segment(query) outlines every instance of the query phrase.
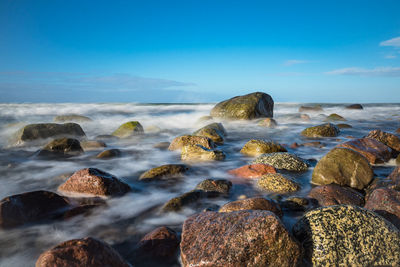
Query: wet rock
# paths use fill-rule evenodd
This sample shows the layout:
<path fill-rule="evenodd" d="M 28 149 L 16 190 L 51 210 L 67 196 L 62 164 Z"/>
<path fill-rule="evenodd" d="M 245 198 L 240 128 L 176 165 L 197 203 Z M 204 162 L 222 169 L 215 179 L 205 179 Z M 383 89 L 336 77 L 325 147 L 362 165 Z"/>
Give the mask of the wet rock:
<path fill-rule="evenodd" d="M 321 142 L 317 141 L 316 141 L 312 142 L 307 142 L 302 144 L 302 146 L 309 147 L 313 147 L 322 148 L 326 146 Z"/>
<path fill-rule="evenodd" d="M 62 217 L 65 220 L 67 220 L 76 216 L 81 215 L 87 216 L 91 214 L 92 210 L 95 208 L 100 207 L 100 205 L 80 205 L 82 206 L 73 207 L 65 212 Z"/>
<path fill-rule="evenodd" d="M 400 185 L 400 167 L 396 167 L 390 174 L 388 177 L 388 179 L 390 179 L 394 184 L 399 185 Z"/>
<path fill-rule="evenodd" d="M 327 117 L 326 117 L 325 121 L 345 121 L 347 120 L 343 117 L 335 113 L 334 113 L 332 114 L 331 114 Z"/>
<path fill-rule="evenodd" d="M 210 212 L 205 212 L 191 216 L 184 223 L 182 231 L 181 252 L 181 258 L 183 266 L 297 266 L 301 260 L 302 251 L 301 247 L 293 238 L 284 227 L 278 217 L 271 212 L 260 210 L 246 210 L 226 213 Z"/>
<path fill-rule="evenodd" d="M 347 109 L 351 109 L 362 110 L 363 108 L 364 107 L 360 104 L 352 104 L 345 107 Z"/>
<path fill-rule="evenodd" d="M 317 164 L 314 169 L 312 176 L 312 183 L 318 185 L 324 185 L 334 183 L 342 186 L 345 185 L 361 190 L 369 184 L 373 177 L 373 171 L 367 159 L 356 151 L 345 148 L 334 148 L 323 157 Z"/>
<path fill-rule="evenodd" d="M 301 113 L 300 118 L 305 121 L 310 121 L 311 119 L 311 117 L 307 114 L 302 114 Z"/>
<path fill-rule="evenodd" d="M 260 120 L 258 123 L 259 126 L 264 127 L 270 128 L 274 128 L 278 125 L 276 121 L 272 118 L 267 118 Z"/>
<path fill-rule="evenodd" d="M 396 158 L 396 164 L 399 165 L 400 165 L 400 156 L 399 154 Z"/>
<path fill-rule="evenodd" d="M 80 144 L 79 140 L 70 138 L 62 138 L 60 139 L 56 139 L 51 141 L 47 144 L 39 151 L 38 156 L 43 157 L 64 157 L 75 156 L 79 155 L 83 153 L 83 150 Z"/>
<path fill-rule="evenodd" d="M 250 156 L 258 156 L 265 153 L 282 152 L 287 152 L 287 150 L 281 145 L 272 141 L 256 140 L 252 140 L 248 141 L 241 150 L 240 153 Z"/>
<path fill-rule="evenodd" d="M 113 141 L 118 141 L 119 139 L 119 137 L 112 135 L 99 135 L 95 137 L 95 140 L 98 141 L 108 141 L 106 142 Z"/>
<path fill-rule="evenodd" d="M 400 138 L 393 134 L 381 131 L 382 130 L 372 130 L 374 131 L 370 131 L 369 134 L 365 137 L 375 139 L 380 142 L 391 148 L 397 152 L 400 152 Z"/>
<path fill-rule="evenodd" d="M 71 266 L 75 266 L 96 267 L 100 266 L 119 267 L 128 267 L 130 266 L 111 246 L 104 242 L 90 237 L 88 237 L 81 239 L 77 239 L 66 241 L 41 254 L 36 262 L 36 267 Z"/>
<path fill-rule="evenodd" d="M 281 207 L 284 209 L 292 211 L 304 211 L 315 208 L 317 205 L 316 201 L 312 200 L 314 199 L 303 198 L 305 197 L 300 197 L 292 196 L 294 197 L 289 197 L 285 200 L 280 203 Z"/>
<path fill-rule="evenodd" d="M 54 122 L 88 122 L 93 120 L 85 116 L 75 114 L 71 114 L 69 115 L 61 115 L 57 116 L 54 118 Z"/>
<path fill-rule="evenodd" d="M 392 189 L 386 188 L 379 188 L 371 192 L 369 196 L 367 201 L 364 207 L 369 210 L 373 211 L 379 214 L 395 225 L 396 227 L 400 229 L 400 192 Z"/>
<path fill-rule="evenodd" d="M 125 194 L 131 190 L 130 186 L 120 180 L 114 176 L 108 173 L 98 169 L 94 168 L 86 168 L 80 170 L 76 172 L 64 183 L 58 187 L 59 191 L 65 194 L 83 194 L 101 196 L 119 196 Z"/>
<path fill-rule="evenodd" d="M 194 136 L 201 136 L 209 138 L 215 143 L 219 144 L 223 144 L 224 142 L 224 136 L 226 135 L 226 131 L 221 123 L 212 123 L 198 130 L 193 133 Z"/>
<path fill-rule="evenodd" d="M 304 129 L 301 133 L 302 136 L 313 138 L 328 137 L 337 137 L 340 131 L 336 126 L 330 123 L 320 125 L 311 127 Z"/>
<path fill-rule="evenodd" d="M 137 121 L 131 121 L 123 124 L 116 130 L 112 133 L 112 135 L 120 138 L 128 138 L 136 135 L 140 135 L 144 133 L 144 131 L 142 125 Z"/>
<path fill-rule="evenodd" d="M 205 197 L 205 193 L 201 190 L 195 190 L 188 192 L 181 195 L 177 197 L 171 199 L 161 208 L 162 212 L 177 212 L 181 210 L 183 208 L 190 205 L 195 203 L 200 199 Z"/>
<path fill-rule="evenodd" d="M 258 178 L 266 174 L 275 173 L 276 173 L 276 169 L 272 166 L 267 164 L 258 163 L 260 164 L 256 164 L 246 165 L 239 168 L 228 171 L 228 173 L 237 177 L 244 178 Z"/>
<path fill-rule="evenodd" d="M 281 209 L 279 205 L 273 201 L 272 200 L 260 197 L 252 197 L 254 198 L 249 198 L 235 201 L 224 204 L 219 210 L 219 212 L 230 212 L 242 210 L 265 210 L 273 212 L 276 215 L 281 218 L 282 218 L 283 214 Z"/>
<path fill-rule="evenodd" d="M 343 123 L 339 123 L 341 124 L 336 124 L 336 126 L 340 129 L 344 129 L 353 128 L 351 125 Z"/>
<path fill-rule="evenodd" d="M 276 168 L 277 169 L 300 172 L 301 171 L 306 171 L 308 168 L 307 164 L 301 159 L 295 155 L 293 154 L 282 152 L 276 152 L 278 153 L 273 153 L 265 154 L 261 155 L 255 159 L 252 163 L 252 164 L 256 164 L 261 163 L 270 165 Z"/>
<path fill-rule="evenodd" d="M 389 161 L 391 157 L 391 149 L 387 146 L 380 142 L 374 139 L 370 138 L 363 138 L 361 139 L 355 139 L 338 145 L 337 147 L 342 147 L 352 149 L 358 152 L 364 156 L 371 164 L 383 163 Z"/>
<path fill-rule="evenodd" d="M 167 150 L 169 148 L 170 144 L 170 142 L 160 142 L 158 143 L 154 145 L 153 144 L 153 148 L 155 148 L 161 150 Z"/>
<path fill-rule="evenodd" d="M 261 92 L 253 93 L 241 96 L 237 96 L 219 103 L 212 109 L 210 115 L 214 117 L 235 120 L 248 120 L 263 117 L 273 117 L 273 110 L 274 102 L 270 95 Z"/>
<path fill-rule="evenodd" d="M 184 135 L 185 136 L 180 136 L 175 138 L 171 143 L 168 149 L 171 150 L 177 150 L 181 149 L 185 146 L 192 145 L 200 145 L 208 149 L 212 149 L 215 148 L 214 142 L 211 139 L 207 137 L 200 136 Z"/>
<path fill-rule="evenodd" d="M 181 155 L 181 160 L 186 161 L 208 161 L 219 160 L 223 160 L 225 159 L 225 155 L 222 151 L 218 150 L 214 150 L 208 149 L 200 145 L 187 145 L 182 148 Z"/>
<path fill-rule="evenodd" d="M 400 133 L 400 128 L 399 128 L 394 132 L 399 133 Z"/>
<path fill-rule="evenodd" d="M 201 124 L 207 122 L 213 121 L 213 117 L 211 116 L 204 116 L 200 117 L 197 121 L 196 124 Z"/>
<path fill-rule="evenodd" d="M 321 105 L 315 105 L 313 106 L 302 106 L 299 108 L 299 112 L 319 112 L 323 111 L 323 107 L 322 109 Z"/>
<path fill-rule="evenodd" d="M 85 133 L 79 125 L 75 123 L 55 124 L 57 123 L 41 123 L 39 124 L 30 124 L 25 126 L 21 129 L 11 138 L 11 142 L 15 145 L 25 145 L 26 143 L 35 141 L 41 143 L 45 142 L 45 139 L 52 138 L 60 138 L 64 137 L 82 139 L 86 137 Z"/>
<path fill-rule="evenodd" d="M 314 199 L 318 201 L 319 206 L 328 206 L 342 204 L 348 204 L 360 206 L 364 206 L 364 198 L 362 194 L 351 188 L 332 184 L 328 185 L 319 186 L 315 187 L 309 192 L 308 197 Z"/>
<path fill-rule="evenodd" d="M 99 150 L 104 148 L 108 146 L 103 142 L 94 140 L 90 140 L 86 141 L 83 141 L 79 143 L 84 151 L 88 151 Z"/>
<path fill-rule="evenodd" d="M 263 189 L 264 190 L 282 194 L 294 192 L 300 190 L 300 185 L 291 179 L 281 174 L 277 173 L 275 174 L 268 174 L 261 177 L 257 182 L 257 186 Z"/>
<path fill-rule="evenodd" d="M 65 198 L 55 193 L 41 190 L 39 191 L 28 192 L 7 197 L 0 201 L 0 227 L 7 228 L 19 226 L 28 223 L 36 222 L 41 220 L 52 219 L 59 215 L 69 208 L 69 204 Z"/>
<path fill-rule="evenodd" d="M 147 133 L 159 133 L 163 130 L 159 127 L 154 125 L 151 125 L 147 127 L 143 130 Z"/>
<path fill-rule="evenodd" d="M 186 165 L 180 164 L 167 164 L 165 165 L 159 166 L 151 169 L 143 173 L 139 178 L 139 180 L 148 181 L 152 180 L 156 180 L 164 178 L 178 178 L 183 176 L 189 169 Z"/>
<path fill-rule="evenodd" d="M 113 158 L 118 157 L 121 155 L 121 151 L 118 149 L 110 149 L 103 151 L 99 153 L 96 157 L 96 158 L 101 159 L 109 159 Z"/>
<path fill-rule="evenodd" d="M 229 192 L 233 184 L 229 181 L 224 179 L 206 179 L 199 183 L 195 188 L 195 190 L 200 190 L 205 192 L 209 195 L 214 194 L 218 195 L 221 194 L 225 195 L 229 194 Z"/>
<path fill-rule="evenodd" d="M 395 227 L 380 216 L 372 212 L 356 206 L 344 205 L 337 205 L 316 209 L 308 212 L 294 225 L 293 230 L 294 235 L 303 245 L 306 251 L 305 258 L 314 266 L 398 266 L 400 263 L 400 233 Z"/>

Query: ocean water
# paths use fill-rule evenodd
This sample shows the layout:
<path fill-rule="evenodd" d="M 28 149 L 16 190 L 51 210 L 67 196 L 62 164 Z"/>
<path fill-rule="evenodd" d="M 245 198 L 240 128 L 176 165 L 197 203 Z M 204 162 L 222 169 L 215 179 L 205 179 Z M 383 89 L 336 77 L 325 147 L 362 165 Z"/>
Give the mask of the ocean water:
<path fill-rule="evenodd" d="M 256 121 L 222 122 L 228 133 L 225 143 L 218 147 L 228 155 L 224 161 L 191 164 L 192 171 L 184 178 L 174 183 L 144 183 L 137 180 L 140 174 L 151 168 L 170 163 L 181 163 L 179 152 L 161 150 L 153 148 L 154 144 L 171 140 L 178 136 L 191 133 L 206 124 L 197 122 L 201 116 L 208 115 L 214 104 L 78 104 L 66 103 L 64 104 L 0 104 L 0 199 L 15 194 L 36 190 L 47 190 L 55 192 L 65 177 L 82 168 L 95 167 L 115 175 L 138 190 L 123 196 L 107 200 L 107 206 L 95 209 L 90 216 L 77 216 L 68 220 L 29 225 L 8 230 L 0 230 L 0 266 L 33 266 L 39 254 L 59 243 L 70 239 L 91 236 L 99 238 L 114 246 L 129 261 L 134 244 L 146 233 L 159 226 L 168 226 L 180 232 L 183 221 L 189 216 L 210 206 L 223 204 L 236 199 L 241 195 L 251 196 L 264 196 L 276 199 L 277 195 L 261 191 L 251 183 L 243 183 L 235 181 L 229 198 L 204 199 L 197 208 L 187 208 L 180 212 L 164 214 L 160 213 L 159 208 L 170 199 L 193 189 L 202 180 L 209 178 L 233 179 L 226 171 L 249 163 L 254 159 L 242 155 L 238 152 L 248 140 L 255 139 L 271 140 L 287 145 L 288 151 L 302 158 L 318 160 L 337 144 L 367 135 L 370 130 L 379 129 L 393 133 L 400 125 L 400 104 L 364 104 L 364 110 L 347 110 L 344 104 L 321 104 L 324 110 L 320 112 L 307 112 L 311 118 L 308 122 L 299 118 L 298 108 L 305 103 L 275 103 L 274 118 L 278 123 L 278 127 L 272 129 L 258 126 Z M 89 139 L 104 134 L 110 134 L 123 123 L 134 120 L 139 121 L 146 130 L 155 126 L 159 128 L 159 132 L 148 132 L 144 135 L 127 140 L 111 141 L 107 142 L 108 148 L 119 148 L 122 152 L 121 157 L 108 160 L 102 160 L 94 158 L 100 151 L 89 151 L 80 156 L 59 160 L 46 160 L 35 158 L 35 152 L 41 147 L 10 147 L 8 139 L 24 124 L 52 122 L 56 115 L 77 114 L 89 117 L 94 121 L 79 123 Z M 309 141 L 301 137 L 300 132 L 305 128 L 323 123 L 324 117 L 332 113 L 337 113 L 344 117 L 353 128 L 343 129 L 338 137 L 319 140 L 324 144 L 324 148 L 310 147 L 301 147 L 293 150 L 289 146 L 292 142 L 303 143 Z M 310 182 L 313 166 L 308 171 L 300 174 L 287 173 L 303 186 L 299 192 L 282 196 L 282 200 L 290 196 L 305 196 L 311 188 Z M 375 176 L 384 177 L 392 171 L 395 165 L 393 161 L 374 167 Z M 282 221 L 289 229 L 301 214 L 297 213 L 286 213 Z"/>

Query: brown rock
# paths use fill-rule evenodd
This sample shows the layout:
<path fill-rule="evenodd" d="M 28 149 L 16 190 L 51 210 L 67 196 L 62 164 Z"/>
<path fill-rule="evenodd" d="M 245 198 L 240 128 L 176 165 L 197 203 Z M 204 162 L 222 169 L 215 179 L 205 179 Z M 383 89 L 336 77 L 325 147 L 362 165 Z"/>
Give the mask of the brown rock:
<path fill-rule="evenodd" d="M 216 150 L 208 149 L 200 145 L 187 145 L 182 148 L 181 153 L 181 160 L 184 161 L 208 161 L 219 160 L 223 160 L 225 159 L 225 155 L 222 151 L 218 150 Z"/>
<path fill-rule="evenodd" d="M 84 141 L 80 142 L 81 146 L 85 152 L 86 151 L 98 150 L 102 149 L 108 146 L 103 142 L 94 140 L 90 140 L 88 141 Z"/>
<path fill-rule="evenodd" d="M 400 192 L 392 189 L 386 188 L 378 188 L 371 193 L 364 207 L 365 208 L 375 212 L 381 215 L 389 221 L 393 223 L 396 227 L 400 229 Z"/>
<path fill-rule="evenodd" d="M 278 125 L 276 121 L 272 118 L 267 118 L 260 120 L 258 123 L 259 126 L 270 128 L 274 128 Z"/>
<path fill-rule="evenodd" d="M 104 266 L 113 267 L 129 267 L 130 265 L 124 261 L 124 259 L 110 246 L 105 242 L 89 237 L 82 239 L 77 239 L 66 241 L 43 253 L 39 257 L 36 263 L 36 267 L 79 267 L 77 266 L 94 267 Z"/>
<path fill-rule="evenodd" d="M 139 178 L 139 180 L 148 180 L 146 181 L 165 178 L 178 178 L 183 176 L 185 172 L 186 172 L 190 169 L 185 165 L 181 164 L 167 164 L 165 165 L 159 166 L 151 169 L 143 173 Z"/>
<path fill-rule="evenodd" d="M 361 139 L 355 139 L 338 145 L 337 147 L 342 147 L 352 149 L 358 152 L 368 159 L 371 164 L 382 163 L 389 161 L 391 157 L 391 149 L 387 146 L 380 142 L 374 139 L 370 138 L 363 138 Z"/>
<path fill-rule="evenodd" d="M 388 179 L 390 179 L 394 184 L 399 185 L 400 185 L 400 166 L 398 167 L 396 167 L 391 173 L 388 177 Z"/>
<path fill-rule="evenodd" d="M 83 194 L 93 195 L 100 196 L 117 196 L 125 194 L 131 190 L 130 186 L 120 180 L 114 176 L 101 170 L 94 168 L 85 168 L 74 173 L 66 182 L 59 186 L 58 190 L 64 193 L 69 194 L 76 194 L 74 193 Z"/>
<path fill-rule="evenodd" d="M 215 146 L 213 141 L 209 138 L 203 136 L 199 136 L 185 135 L 186 136 L 181 136 L 177 137 L 173 140 L 169 146 L 168 150 L 177 150 L 182 149 L 182 147 L 189 145 L 200 145 L 208 149 L 213 149 Z"/>
<path fill-rule="evenodd" d="M 362 110 L 363 108 L 364 107 L 360 104 L 352 104 L 347 106 L 344 108 L 349 109 L 357 109 Z"/>
<path fill-rule="evenodd" d="M 183 266 L 297 266 L 301 260 L 302 252 L 301 247 L 289 233 L 285 228 L 277 216 L 268 211 L 258 210 L 245 210 L 226 213 L 210 212 L 205 212 L 191 216 L 184 223 L 182 231 L 181 252 L 181 258 Z"/>
<path fill-rule="evenodd" d="M 96 158 L 101 159 L 109 159 L 113 158 L 118 157 L 121 155 L 121 151 L 118 149 L 110 149 L 103 151 L 99 153 L 96 157 Z"/>
<path fill-rule="evenodd" d="M 283 152 L 287 152 L 287 150 L 281 145 L 272 141 L 256 140 L 249 140 L 243 147 L 240 151 L 240 153 L 250 156 L 258 156 L 265 153 Z"/>
<path fill-rule="evenodd" d="M 396 135 L 381 131 L 382 130 L 374 130 L 370 132 L 369 133 L 366 137 L 372 138 L 383 143 L 384 144 L 398 152 L 400 152 L 400 138 L 396 136 Z"/>
<path fill-rule="evenodd" d="M 281 218 L 282 218 L 283 214 L 281 209 L 280 206 L 273 201 L 272 200 L 260 197 L 255 197 L 253 198 L 249 198 L 235 201 L 224 204 L 219 210 L 219 212 L 230 212 L 242 210 L 265 210 L 273 212 L 276 215 Z"/>
<path fill-rule="evenodd" d="M 295 142 L 291 144 L 290 147 L 292 149 L 296 149 L 300 147 L 300 145 L 296 142 Z"/>
<path fill-rule="evenodd" d="M 309 192 L 308 197 L 317 200 L 320 206 L 326 206 L 344 204 L 348 204 L 360 206 L 363 206 L 364 202 L 364 198 L 362 194 L 349 187 L 344 187 L 333 184 L 328 185 L 318 186 L 314 188 Z"/>
<path fill-rule="evenodd" d="M 169 148 L 170 144 L 170 142 L 160 142 L 158 143 L 153 145 L 153 149 L 154 148 L 162 150 L 167 150 Z"/>
<path fill-rule="evenodd" d="M 209 196 L 216 195 L 224 194 L 225 195 L 229 194 L 230 190 L 232 186 L 232 182 L 229 181 L 224 179 L 206 179 L 196 185 L 195 190 L 200 190 L 207 193 Z"/>
<path fill-rule="evenodd" d="M 265 174 L 276 173 L 276 169 L 272 166 L 267 164 L 259 163 L 260 164 L 256 164 L 246 165 L 239 168 L 228 171 L 228 173 L 237 177 L 246 178 L 259 178 Z"/>
<path fill-rule="evenodd" d="M 44 157 L 60 156 L 63 157 L 74 156 L 79 155 L 83 153 L 83 150 L 80 144 L 79 140 L 71 138 L 62 138 L 58 139 L 55 139 L 46 144 L 39 152 L 37 156 Z"/>

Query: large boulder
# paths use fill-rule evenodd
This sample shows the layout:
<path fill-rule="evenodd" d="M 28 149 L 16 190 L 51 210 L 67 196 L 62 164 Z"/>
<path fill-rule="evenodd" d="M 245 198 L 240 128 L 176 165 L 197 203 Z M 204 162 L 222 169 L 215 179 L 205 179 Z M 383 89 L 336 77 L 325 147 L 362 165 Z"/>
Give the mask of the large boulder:
<path fill-rule="evenodd" d="M 256 164 L 261 163 L 270 165 L 278 169 L 298 172 L 305 171 L 309 168 L 308 167 L 307 165 L 303 160 L 296 156 L 296 155 L 284 152 L 275 152 L 277 153 L 273 153 L 263 154 L 256 158 L 252 163 L 252 164 Z"/>
<path fill-rule="evenodd" d="M 243 210 L 227 213 L 209 212 L 205 212 L 191 216 L 184 223 L 182 231 L 181 252 L 181 258 L 183 266 L 296 266 L 301 262 L 302 251 L 301 247 L 285 228 L 277 216 L 271 212 L 260 210 Z"/>
<path fill-rule="evenodd" d="M 79 140 L 71 138 L 59 138 L 61 139 L 56 139 L 51 141 L 47 144 L 39 151 L 38 156 L 47 157 L 64 157 L 75 156 L 79 155 L 83 153 L 83 150 L 80 144 Z"/>
<path fill-rule="evenodd" d="M 209 138 L 215 143 L 219 144 L 223 144 L 224 142 L 224 136 L 226 135 L 226 131 L 221 123 L 214 123 L 207 125 L 193 133 L 194 136 L 201 136 Z"/>
<path fill-rule="evenodd" d="M 14 195 L 5 198 L 0 201 L 0 227 L 4 228 L 8 228 L 47 219 L 51 219 L 61 214 L 70 207 L 66 199 L 52 192 L 44 191 L 41 190 Z"/>
<path fill-rule="evenodd" d="M 279 152 L 287 152 L 287 150 L 281 145 L 272 141 L 258 140 L 254 140 L 254 139 L 247 142 L 240 151 L 240 153 L 250 156 L 258 156 L 262 154 L 268 153 Z"/>
<path fill-rule="evenodd" d="M 86 168 L 80 170 L 76 172 L 66 181 L 58 187 L 58 190 L 63 193 L 68 195 L 79 194 L 101 196 L 119 196 L 125 194 L 131 190 L 130 186 L 111 174 L 95 168 Z"/>
<path fill-rule="evenodd" d="M 392 189 L 386 188 L 378 188 L 372 192 L 369 196 L 367 201 L 364 207 L 369 210 L 371 210 L 381 215 L 389 221 L 393 223 L 396 227 L 400 229 L 400 192 Z"/>
<path fill-rule="evenodd" d="M 130 266 L 111 246 L 104 242 L 91 237 L 87 237 L 82 239 L 75 239 L 64 242 L 41 254 L 36 262 L 36 267 L 76 267 L 80 266 L 91 267 L 105 266 L 112 267 L 128 267 Z"/>
<path fill-rule="evenodd" d="M 189 170 L 188 166 L 181 164 L 165 164 L 167 165 L 162 165 L 151 169 L 143 173 L 139 178 L 139 180 L 148 181 L 156 180 L 164 178 L 177 178 L 181 177 Z"/>
<path fill-rule="evenodd" d="M 93 120 L 91 118 L 81 115 L 74 114 L 71 114 L 67 115 L 59 115 L 54 118 L 54 122 L 59 122 L 57 123 L 64 122 L 88 122 Z"/>
<path fill-rule="evenodd" d="M 120 138 L 128 138 L 136 135 L 140 135 L 144 133 L 144 131 L 142 125 L 137 121 L 131 121 L 123 124 L 116 130 L 112 133 L 112 135 Z"/>
<path fill-rule="evenodd" d="M 400 152 L 400 138 L 397 136 L 393 134 L 381 131 L 382 130 L 372 130 L 374 131 L 370 131 L 369 133 L 366 137 L 375 139 L 380 142 L 381 142 L 391 148 L 397 152 Z"/>
<path fill-rule="evenodd" d="M 259 178 L 264 175 L 267 174 L 272 173 L 276 173 L 276 169 L 272 166 L 267 164 L 259 163 L 257 164 L 246 165 L 229 171 L 228 172 L 228 173 L 237 177 L 244 178 Z"/>
<path fill-rule="evenodd" d="M 212 149 L 216 147 L 214 143 L 210 138 L 202 136 L 184 135 L 185 136 L 180 136 L 173 139 L 168 148 L 168 150 L 178 150 L 182 149 L 182 147 L 189 145 L 200 145 L 208 149 Z"/>
<path fill-rule="evenodd" d="M 360 206 L 364 206 L 364 196 L 360 193 L 353 189 L 349 187 L 341 186 L 334 184 L 329 184 L 331 185 L 326 185 L 314 187 L 309 193 L 307 197 L 317 200 L 319 206 L 328 206 L 342 204 L 348 204 Z"/>
<path fill-rule="evenodd" d="M 273 112 L 274 102 L 271 96 L 265 93 L 260 92 L 256 92 L 241 96 L 237 96 L 219 103 L 212 109 L 210 114 L 212 117 L 216 117 L 233 120 L 248 120 L 263 117 L 273 117 Z"/>
<path fill-rule="evenodd" d="M 219 160 L 223 160 L 225 159 L 225 155 L 222 151 L 218 150 L 216 150 L 208 149 L 200 145 L 187 145 L 182 148 L 181 153 L 181 160 L 184 161 L 208 161 Z"/>
<path fill-rule="evenodd" d="M 337 147 L 342 147 L 351 149 L 356 151 L 363 155 L 371 164 L 382 163 L 389 161 L 391 157 L 391 149 L 387 146 L 380 142 L 374 139 L 370 138 L 362 138 L 360 139 L 355 139 L 338 145 Z"/>
<path fill-rule="evenodd" d="M 302 135 L 306 137 L 312 138 L 329 137 L 337 137 L 340 131 L 336 126 L 330 123 L 326 123 L 326 124 L 319 125 L 307 128 L 302 131 L 301 134 Z"/>
<path fill-rule="evenodd" d="M 260 197 L 252 197 L 254 198 L 250 198 L 233 201 L 225 204 L 219 209 L 219 212 L 232 212 L 242 210 L 265 210 L 273 212 L 276 215 L 281 218 L 282 218 L 283 214 L 281 209 L 279 205 L 273 201 L 272 200 Z"/>
<path fill-rule="evenodd" d="M 298 191 L 300 189 L 300 185 L 296 182 L 290 178 L 278 173 L 274 174 L 268 174 L 261 177 L 257 182 L 258 187 L 259 187 L 267 191 L 284 194 Z"/>
<path fill-rule="evenodd" d="M 362 208 L 356 206 L 346 205 L 337 205 L 316 209 L 308 212 L 293 226 L 293 232 L 296 238 L 302 243 L 305 250 L 305 259 L 314 266 L 400 266 L 400 233 L 393 225 L 377 214 Z"/>
<path fill-rule="evenodd" d="M 361 190 L 369 184 L 373 177 L 373 171 L 367 159 L 359 153 L 353 150 L 345 148 L 334 148 L 323 157 L 317 164 L 314 169 L 312 176 L 312 184 L 321 185 L 335 183 L 339 185 L 344 185 Z"/>

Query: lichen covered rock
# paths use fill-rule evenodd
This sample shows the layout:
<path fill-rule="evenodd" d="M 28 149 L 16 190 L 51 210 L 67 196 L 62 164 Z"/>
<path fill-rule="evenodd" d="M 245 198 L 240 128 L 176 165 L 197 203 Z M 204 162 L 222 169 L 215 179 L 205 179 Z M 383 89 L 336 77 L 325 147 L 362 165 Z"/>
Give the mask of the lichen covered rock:
<path fill-rule="evenodd" d="M 209 138 L 215 143 L 219 144 L 223 144 L 224 142 L 224 136 L 226 135 L 226 131 L 221 123 L 214 123 L 207 125 L 193 133 L 194 136 L 201 136 Z"/>
<path fill-rule="evenodd" d="M 139 178 L 139 180 L 148 181 L 152 180 L 156 180 L 166 178 L 177 178 L 181 177 L 189 170 L 188 166 L 181 164 L 167 164 L 165 165 L 159 166 L 151 169 L 143 173 Z"/>
<path fill-rule="evenodd" d="M 340 131 L 336 126 L 330 123 L 326 123 L 326 124 L 319 125 L 307 128 L 302 131 L 301 134 L 302 135 L 306 137 L 312 138 L 329 137 L 337 137 Z"/>
<path fill-rule="evenodd" d="M 258 156 L 265 153 L 282 152 L 287 152 L 287 150 L 281 145 L 272 141 L 256 140 L 252 140 L 248 141 L 240 151 L 240 153 L 250 156 Z"/>
<path fill-rule="evenodd" d="M 182 149 L 182 147 L 189 145 L 200 145 L 208 149 L 212 149 L 216 147 L 214 143 L 210 138 L 202 136 L 184 135 L 185 136 L 180 136 L 175 138 L 170 144 L 168 148 L 170 150 L 178 150 Z"/>
<path fill-rule="evenodd" d="M 296 155 L 284 152 L 277 152 L 275 153 L 263 154 L 256 158 L 252 163 L 252 164 L 256 164 L 261 163 L 270 165 L 276 168 L 277 169 L 300 172 L 302 171 L 306 171 L 308 168 L 307 164 L 301 159 L 298 157 Z"/>
<path fill-rule="evenodd" d="M 140 135 L 144 133 L 144 131 L 142 125 L 137 121 L 131 121 L 123 124 L 116 130 L 112 133 L 112 135 L 120 138 L 128 138 L 136 135 Z"/>
<path fill-rule="evenodd" d="M 195 190 L 200 190 L 209 193 L 223 194 L 226 195 L 228 194 L 233 184 L 229 181 L 224 179 L 206 179 L 199 183 L 195 188 Z"/>
<path fill-rule="evenodd" d="M 294 192 L 300 190 L 300 185 L 291 179 L 281 174 L 277 173 L 275 174 L 268 174 L 261 177 L 257 182 L 257 186 L 263 189 L 264 190 L 277 193 L 283 193 L 281 194 Z"/>
<path fill-rule="evenodd" d="M 200 145 L 187 145 L 182 148 L 181 153 L 181 160 L 186 161 L 208 161 L 219 160 L 223 160 L 225 159 L 225 155 L 222 151 L 218 150 L 214 150 L 208 149 Z"/>

